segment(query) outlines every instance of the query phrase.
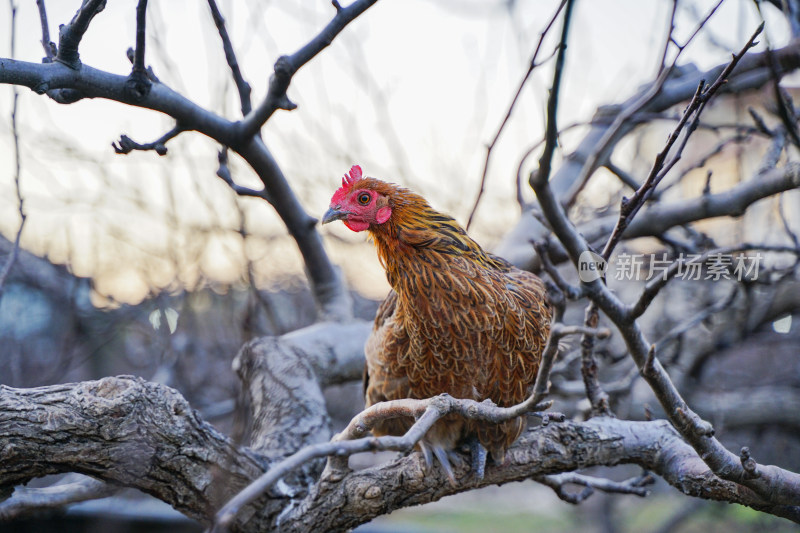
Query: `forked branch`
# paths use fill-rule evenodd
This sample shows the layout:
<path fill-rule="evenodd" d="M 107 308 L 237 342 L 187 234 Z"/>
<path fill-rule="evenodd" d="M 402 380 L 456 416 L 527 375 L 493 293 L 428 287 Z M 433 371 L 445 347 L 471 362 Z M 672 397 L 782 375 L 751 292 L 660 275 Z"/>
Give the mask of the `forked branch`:
<path fill-rule="evenodd" d="M 348 471 L 346 458 L 358 452 L 387 450 L 410 451 L 439 419 L 449 414 L 457 414 L 468 419 L 497 423 L 530 413 L 538 414 L 546 424 L 551 419 L 563 422 L 564 416 L 558 413 L 540 413 L 552 403 L 535 405 L 531 396 L 524 402 L 509 408 L 498 407 L 489 400 L 482 402 L 466 399 L 460 399 L 444 394 L 428 399 L 405 399 L 382 402 L 369 407 L 353 418 L 346 428 L 329 442 L 308 446 L 276 464 L 233 498 L 217 513 L 213 533 L 223 533 L 234 522 L 240 510 L 254 501 L 290 471 L 316 458 L 329 457 L 329 462 L 322 477 L 322 482 L 339 482 Z M 404 436 L 364 437 L 366 433 L 378 422 L 399 417 L 407 417 L 417 419 Z"/>
<path fill-rule="evenodd" d="M 295 73 L 324 49 L 331 44 L 334 38 L 352 21 L 378 1 L 376 0 L 357 0 L 347 7 L 340 6 L 338 2 L 333 4 L 336 9 L 336 14 L 328 25 L 313 39 L 292 55 L 279 57 L 274 66 L 274 72 L 270 79 L 267 96 L 258 107 L 246 115 L 238 125 L 238 138 L 243 139 L 248 139 L 257 133 L 277 109 L 293 110 L 297 106 L 287 97 L 287 90 Z"/>

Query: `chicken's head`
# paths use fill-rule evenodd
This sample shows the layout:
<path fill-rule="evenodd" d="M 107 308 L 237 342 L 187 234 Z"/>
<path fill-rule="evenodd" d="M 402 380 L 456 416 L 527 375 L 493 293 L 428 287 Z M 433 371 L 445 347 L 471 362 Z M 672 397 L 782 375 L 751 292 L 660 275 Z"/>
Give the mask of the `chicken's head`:
<path fill-rule="evenodd" d="M 354 165 L 342 179 L 342 185 L 334 194 L 331 200 L 329 208 L 322 218 L 322 224 L 341 219 L 347 227 L 353 231 L 358 232 L 366 230 L 372 225 L 384 224 L 391 217 L 392 211 L 388 198 L 374 187 L 376 181 L 370 178 L 363 178 L 360 166 Z"/>

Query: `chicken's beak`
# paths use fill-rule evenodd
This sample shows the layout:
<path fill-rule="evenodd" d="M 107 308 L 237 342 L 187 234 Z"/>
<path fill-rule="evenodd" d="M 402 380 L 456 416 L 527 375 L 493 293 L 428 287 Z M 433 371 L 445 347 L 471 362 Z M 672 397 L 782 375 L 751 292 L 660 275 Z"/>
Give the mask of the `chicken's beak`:
<path fill-rule="evenodd" d="M 321 224 L 325 224 L 333 221 L 345 219 L 351 213 L 332 207 L 327 210 L 322 219 Z"/>

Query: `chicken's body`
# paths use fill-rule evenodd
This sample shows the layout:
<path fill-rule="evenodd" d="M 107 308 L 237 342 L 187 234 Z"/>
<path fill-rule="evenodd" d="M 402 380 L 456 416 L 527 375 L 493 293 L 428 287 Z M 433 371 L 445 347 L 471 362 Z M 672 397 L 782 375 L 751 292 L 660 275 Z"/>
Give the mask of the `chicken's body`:
<path fill-rule="evenodd" d="M 542 351 L 548 336 L 551 315 L 544 286 L 538 277 L 486 252 L 450 217 L 436 211 L 420 196 L 406 189 L 371 178 L 362 178 L 360 168 L 355 166 L 341 188 L 363 200 L 368 194 L 376 204 L 372 222 L 368 215 L 342 216 L 344 196 L 334 197 L 325 221 L 342 217 L 348 226 L 357 231 L 367 229 L 374 239 L 378 254 L 393 290 L 378 310 L 373 331 L 366 344 L 366 400 L 368 406 L 381 401 L 408 398 L 427 398 L 443 393 L 479 401 L 489 399 L 499 406 L 510 406 L 525 400 L 536 378 Z M 505 451 L 519 436 L 525 427 L 524 417 L 497 424 L 471 422 L 454 415 L 438 421 L 425 439 L 441 459 L 443 451 L 451 450 L 466 437 L 475 436 L 497 462 L 502 462 Z M 373 430 L 377 434 L 403 435 L 414 420 L 401 418 L 384 421 Z"/>

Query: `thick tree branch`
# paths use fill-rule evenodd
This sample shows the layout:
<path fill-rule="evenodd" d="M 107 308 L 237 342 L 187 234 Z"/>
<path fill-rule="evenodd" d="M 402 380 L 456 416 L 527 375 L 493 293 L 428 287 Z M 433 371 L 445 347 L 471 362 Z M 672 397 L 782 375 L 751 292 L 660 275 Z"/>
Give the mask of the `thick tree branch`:
<path fill-rule="evenodd" d="M 132 76 L 124 77 L 97 70 L 80 63 L 77 47 L 91 20 L 106 4 L 100 0 L 87 0 L 79 10 L 70 24 L 63 26 L 58 61 L 50 64 L 37 64 L 0 58 L 0 82 L 27 86 L 39 94 L 47 94 L 60 103 L 71 103 L 83 98 L 100 97 L 161 112 L 174 118 L 182 131 L 197 131 L 236 151 L 254 168 L 264 185 L 264 191 L 260 196 L 270 201 L 283 220 L 301 252 L 322 319 L 346 320 L 352 317 L 351 303 L 340 276 L 325 252 L 319 235 L 315 228 L 316 220 L 306 214 L 266 146 L 257 134 L 263 122 L 258 122 L 258 114 L 277 100 L 285 99 L 285 91 L 294 72 L 328 46 L 346 25 L 378 0 L 358 0 L 346 8 L 337 7 L 337 14 L 321 33 L 292 56 L 281 58 L 278 63 L 290 65 L 290 74 L 278 68 L 268 96 L 258 111 L 251 112 L 242 122 L 232 122 L 200 107 L 161 83 L 147 79 L 139 80 L 137 65 L 143 64 L 144 40 L 144 11 L 147 3 L 142 0 L 137 11 L 137 49 L 134 53 Z M 160 153 L 165 151 L 164 142 L 173 135 L 174 130 L 152 144 L 138 144 L 125 136 L 115 148 L 123 153 L 134 149 L 156 149 Z M 232 54 L 226 54 L 232 68 Z"/>
<path fill-rule="evenodd" d="M 444 473 L 437 469 L 428 470 L 420 454 L 412 454 L 381 466 L 350 473 L 339 481 L 322 481 L 284 515 L 281 524 L 286 530 L 309 531 L 318 529 L 321 522 L 329 531 L 343 531 L 399 508 L 431 502 L 448 495 L 481 487 L 602 465 L 636 464 L 660 476 L 683 493 L 698 497 L 723 501 L 732 501 L 800 522 L 800 507 L 767 503 L 752 492 L 715 476 L 666 421 L 634 422 L 604 417 L 596 417 L 584 423 L 566 422 L 541 426 L 531 430 L 509 449 L 503 466 L 487 465 L 484 480 L 452 486 Z M 467 476 L 465 464 L 456 467 L 456 475 L 460 478 Z"/>
<path fill-rule="evenodd" d="M 481 420 L 496 423 L 522 415 L 534 409 L 545 407 L 533 405 L 533 395 L 526 401 L 515 406 L 507 408 L 498 407 L 488 400 L 480 403 L 466 399 L 460 399 L 444 394 L 430 399 L 406 399 L 383 402 L 373 405 L 355 417 L 342 432 L 329 442 L 307 446 L 274 466 L 224 506 L 217 515 L 214 532 L 219 533 L 225 532 L 242 508 L 248 505 L 290 472 L 316 458 L 332 457 L 321 479 L 326 482 L 341 480 L 348 468 L 346 458 L 357 452 L 390 450 L 409 451 L 417 444 L 438 420 L 452 412 L 468 419 Z M 417 421 L 403 436 L 364 437 L 378 422 L 396 417 L 410 417 Z M 563 420 L 563 415 L 558 415 L 558 420 Z M 539 414 L 546 419 L 547 415 Z"/>
<path fill-rule="evenodd" d="M 320 314 L 323 319 L 345 320 L 351 317 L 350 300 L 337 271 L 324 250 L 321 238 L 315 228 L 316 220 L 308 215 L 291 189 L 282 171 L 261 139 L 256 137 L 243 144 L 237 144 L 237 130 L 233 123 L 197 105 L 161 83 L 153 83 L 151 90 L 141 98 L 132 94 L 127 85 L 129 78 L 100 71 L 83 64 L 79 70 L 73 70 L 59 63 L 37 64 L 0 58 L 0 83 L 10 83 L 27 86 L 41 94 L 56 89 L 71 89 L 86 97 L 100 97 L 162 112 L 176 119 L 181 128 L 200 132 L 235 150 L 250 164 L 264 184 L 264 195 L 272 204 L 284 222 L 290 234 L 295 240 L 304 259 L 316 300 L 320 306 Z"/>
<path fill-rule="evenodd" d="M 229 496 L 242 488 L 261 473 L 266 463 L 248 451 L 238 449 L 227 439 L 201 420 L 182 396 L 168 387 L 129 377 L 119 377 L 86 382 L 29 389 L 16 389 L 0 385 L 0 462 L 4 465 L 0 475 L 0 493 L 7 496 L 14 487 L 37 477 L 69 471 L 79 472 L 108 482 L 137 488 L 167 502 L 185 514 L 203 522 L 207 521 Z"/>
<path fill-rule="evenodd" d="M 290 234 L 294 239 L 303 257 L 306 269 L 315 298 L 319 306 L 319 320 L 345 322 L 352 318 L 352 308 L 350 296 L 345 287 L 338 270 L 333 264 L 324 249 L 321 237 L 316 228 L 317 219 L 311 217 L 306 213 L 274 158 L 260 137 L 255 136 L 246 145 L 234 148 L 257 173 L 263 184 L 266 196 L 284 222 Z"/>
<path fill-rule="evenodd" d="M 175 390 L 134 378 L 118 378 L 24 390 L 0 387 L 0 458 L 5 466 L 0 474 L 0 491 L 8 494 L 12 487 L 37 476 L 66 471 L 80 472 L 117 484 L 139 488 L 169 502 L 180 511 L 207 524 L 222 502 L 266 470 L 267 464 L 254 455 L 236 447 L 200 420 Z M 305 494 L 302 487 L 281 486 L 259 506 L 260 511 L 251 508 L 234 527 L 238 532 L 269 529 L 341 531 L 397 508 L 433 501 L 447 495 L 483 486 L 573 471 L 599 465 L 637 464 L 661 477 L 686 494 L 723 501 L 735 502 L 800 522 L 799 507 L 771 503 L 748 490 L 714 476 L 694 452 L 665 421 L 637 422 L 598 417 L 584 423 L 563 422 L 534 428 L 509 450 L 504 465 L 488 465 L 484 480 L 453 486 L 438 468 L 427 472 L 419 453 L 373 468 L 338 477 L 326 476 Z M 447 401 L 466 416 L 507 415 L 508 410 L 451 399 Z M 455 465 L 458 478 L 466 477 L 468 465 Z M 757 466 L 762 478 L 770 467 Z"/>

